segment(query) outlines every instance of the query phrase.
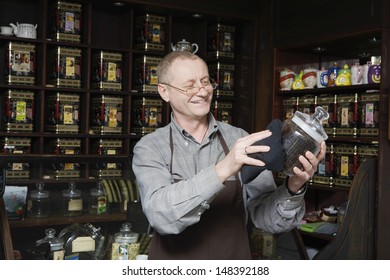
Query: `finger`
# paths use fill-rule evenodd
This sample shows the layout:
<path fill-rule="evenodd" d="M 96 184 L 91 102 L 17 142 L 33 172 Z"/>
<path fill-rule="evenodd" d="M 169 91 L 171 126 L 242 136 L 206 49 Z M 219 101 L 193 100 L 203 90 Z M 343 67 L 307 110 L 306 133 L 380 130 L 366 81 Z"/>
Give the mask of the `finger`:
<path fill-rule="evenodd" d="M 249 146 L 245 147 L 244 151 L 246 155 L 251 154 L 262 152 L 267 152 L 271 149 L 270 148 L 269 146 L 261 145 L 257 145 L 253 146 Z"/>
<path fill-rule="evenodd" d="M 239 139 L 240 146 L 244 147 L 249 146 L 256 142 L 264 139 L 272 135 L 272 132 L 268 130 L 264 130 L 259 132 L 253 133 Z"/>

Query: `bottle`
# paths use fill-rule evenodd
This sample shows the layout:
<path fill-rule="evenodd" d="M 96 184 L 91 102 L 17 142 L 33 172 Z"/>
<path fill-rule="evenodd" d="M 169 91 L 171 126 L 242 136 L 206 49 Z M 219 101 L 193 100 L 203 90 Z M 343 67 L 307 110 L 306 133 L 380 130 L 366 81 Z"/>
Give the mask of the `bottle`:
<path fill-rule="evenodd" d="M 36 186 L 36 190 L 32 190 L 29 195 L 28 204 L 28 216 L 31 217 L 49 217 L 51 214 L 51 203 L 50 192 L 45 190 L 44 189 L 44 184 L 42 183 L 37 183 Z"/>
<path fill-rule="evenodd" d="M 70 182 L 69 184 L 69 188 L 68 189 L 63 191 L 62 194 L 63 203 L 62 201 L 63 216 L 77 216 L 82 215 L 83 209 L 83 201 L 81 195 L 81 191 L 76 189 L 76 186 L 74 182 Z"/>
<path fill-rule="evenodd" d="M 319 154 L 321 142 L 326 140 L 328 137 L 322 126 L 323 121 L 329 118 L 329 113 L 319 106 L 315 108 L 315 112 L 311 115 L 310 115 L 296 111 L 292 119 L 285 120 L 282 124 L 281 134 L 282 138 L 282 142 L 286 158 L 285 157 L 284 172 L 289 176 L 295 175 L 293 168 L 296 167 L 303 169 L 303 167 L 299 160 L 300 155 L 304 156 L 307 151 L 311 152 L 315 155 Z"/>
<path fill-rule="evenodd" d="M 36 247 L 44 246 L 48 244 L 49 244 L 50 247 L 49 254 L 46 258 L 49 260 L 60 260 L 64 259 L 64 249 L 63 245 L 64 243 L 62 239 L 58 237 L 59 238 L 55 237 L 56 230 L 52 228 L 49 228 L 45 230 L 45 237 L 41 239 L 36 241 Z"/>
<path fill-rule="evenodd" d="M 121 228 L 119 232 L 114 235 L 114 242 L 112 245 L 112 260 L 130 260 L 135 259 L 139 252 L 139 243 L 137 243 L 139 234 L 131 231 L 131 223 L 124 223 Z"/>
<path fill-rule="evenodd" d="M 89 201 L 88 210 L 89 214 L 96 215 L 102 215 L 108 213 L 108 206 L 107 196 L 104 190 L 100 181 L 96 181 L 96 188 L 92 188 L 90 191 Z"/>

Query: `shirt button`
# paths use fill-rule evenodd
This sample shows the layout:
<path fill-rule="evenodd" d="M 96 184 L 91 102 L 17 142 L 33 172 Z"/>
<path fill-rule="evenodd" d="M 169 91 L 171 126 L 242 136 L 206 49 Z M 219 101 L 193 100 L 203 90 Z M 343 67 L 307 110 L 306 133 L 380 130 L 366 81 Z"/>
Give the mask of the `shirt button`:
<path fill-rule="evenodd" d="M 287 199 L 286 202 L 288 202 L 288 203 L 292 201 L 289 199 Z"/>
<path fill-rule="evenodd" d="M 186 146 L 190 145 L 189 144 L 186 140 L 185 145 Z"/>
<path fill-rule="evenodd" d="M 288 220 L 284 217 L 281 219 L 284 221 Z"/>
<path fill-rule="evenodd" d="M 202 214 L 202 212 L 200 211 L 196 214 L 199 216 L 203 215 Z"/>

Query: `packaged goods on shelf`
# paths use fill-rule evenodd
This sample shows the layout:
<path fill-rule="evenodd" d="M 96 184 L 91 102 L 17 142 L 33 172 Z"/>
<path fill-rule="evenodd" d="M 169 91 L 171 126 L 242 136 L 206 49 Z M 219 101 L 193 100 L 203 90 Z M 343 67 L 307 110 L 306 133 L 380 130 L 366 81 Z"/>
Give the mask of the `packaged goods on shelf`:
<path fill-rule="evenodd" d="M 79 124 L 80 96 L 77 94 L 69 94 L 61 93 L 57 92 L 48 96 L 47 101 L 47 113 L 46 130 L 50 132 L 61 133 L 79 133 Z"/>
<path fill-rule="evenodd" d="M 29 43 L 9 42 L 7 45 L 7 55 L 5 68 L 6 72 L 6 83 L 13 85 L 23 84 L 28 85 L 34 85 L 35 83 L 36 60 L 35 45 Z"/>
<path fill-rule="evenodd" d="M 360 95 L 359 112 L 358 111 L 359 119 L 359 136 L 379 136 L 379 106 L 380 96 L 378 91 L 373 93 L 365 93 Z"/>
<path fill-rule="evenodd" d="M 122 154 L 123 144 L 122 140 L 114 139 L 98 139 L 93 145 L 93 152 L 100 155 L 106 155 L 113 156 Z M 96 178 L 120 177 L 122 176 L 122 169 L 121 171 L 122 164 L 114 162 L 97 162 L 93 171 L 93 173 Z"/>
<path fill-rule="evenodd" d="M 29 91 L 15 90 L 9 90 L 1 95 L 1 103 L 3 104 L 0 108 L 0 113 L 2 116 L 1 129 L 10 132 L 33 132 L 34 112 L 34 93 Z"/>
<path fill-rule="evenodd" d="M 24 137 L 6 137 L 1 140 L 2 153 L 7 155 L 12 154 L 31 154 L 31 139 Z M 27 162 L 23 162 L 19 163 L 6 163 L 6 179 L 28 179 L 30 176 L 30 164 Z"/>
<path fill-rule="evenodd" d="M 102 94 L 102 95 L 91 97 L 91 115 L 90 113 L 91 120 L 91 132 L 99 134 L 121 134 L 123 125 L 122 115 L 123 105 L 123 98 L 110 95 Z"/>
<path fill-rule="evenodd" d="M 351 186 L 353 178 L 356 173 L 359 164 L 358 162 L 357 145 L 347 144 L 340 144 L 335 147 L 335 164 L 336 168 L 335 183 L 336 186 L 349 187 Z"/>
<path fill-rule="evenodd" d="M 328 112 L 329 116 L 329 118 L 323 122 L 323 126 L 328 136 L 335 136 L 336 134 L 336 129 L 337 115 L 336 111 L 337 101 L 337 95 L 323 94 L 325 95 L 319 95 L 317 98 L 317 102 L 318 106 L 321 106 L 324 110 Z"/>
<path fill-rule="evenodd" d="M 138 134 L 143 134 L 154 131 L 158 127 L 162 127 L 162 100 L 157 98 L 147 98 L 143 97 L 143 98 L 134 99 L 132 106 L 132 125 L 131 132 Z"/>
<path fill-rule="evenodd" d="M 52 141 L 49 145 L 50 153 L 58 155 L 79 155 L 81 152 L 81 139 L 63 138 L 57 138 Z M 50 167 L 48 171 L 51 176 L 56 179 L 75 178 L 80 178 L 80 163 L 74 162 L 60 162 L 58 163 L 53 163 Z"/>
<path fill-rule="evenodd" d="M 49 18 L 49 35 L 51 39 L 62 42 L 81 42 L 81 35 L 82 5 L 78 3 L 73 2 L 59 1 L 55 1 L 50 7 Z"/>
<path fill-rule="evenodd" d="M 49 83 L 54 86 L 58 87 L 73 88 L 81 88 L 81 78 L 82 74 L 81 70 L 82 56 L 82 50 L 77 48 L 73 48 L 58 46 L 54 49 L 50 50 L 49 57 L 49 67 L 48 71 L 49 75 Z"/>
<path fill-rule="evenodd" d="M 160 57 L 144 55 L 135 59 L 134 64 L 133 74 L 134 78 L 134 90 L 140 93 L 158 93 L 157 88 L 158 82 L 157 71 L 157 67 L 162 58 Z"/>
<path fill-rule="evenodd" d="M 134 48 L 136 49 L 148 51 L 158 51 L 165 52 L 166 21 L 166 17 L 157 15 L 149 14 L 144 15 L 138 16 L 135 19 L 135 28 L 134 32 L 135 38 L 135 43 Z"/>
<path fill-rule="evenodd" d="M 226 25 L 218 23 L 209 26 L 208 30 L 207 39 L 207 56 L 210 58 L 234 58 L 235 46 L 235 34 L 236 30 L 235 26 Z"/>
<path fill-rule="evenodd" d="M 336 134 L 339 136 L 357 136 L 358 114 L 358 108 L 357 103 L 358 105 L 359 99 L 358 94 L 352 94 L 354 95 L 348 94 L 350 95 L 339 95 L 337 98 L 337 115 Z"/>
<path fill-rule="evenodd" d="M 214 101 L 212 107 L 213 105 L 212 111 L 214 115 L 215 118 L 219 121 L 231 124 L 233 123 L 233 103 L 231 102 L 216 101 L 218 100 Z"/>
<path fill-rule="evenodd" d="M 234 72 L 235 68 L 234 64 L 229 64 L 218 62 L 209 65 L 210 75 L 211 78 L 215 80 L 215 81 L 218 85 L 218 89 L 214 90 L 214 95 L 218 97 L 221 96 L 226 96 L 233 97 L 234 95 Z"/>
<path fill-rule="evenodd" d="M 95 88 L 103 90 L 107 90 L 122 91 L 122 53 L 117 53 L 104 51 L 100 51 L 93 54 L 92 60 L 92 71 L 91 75 L 92 83 L 92 88 Z"/>

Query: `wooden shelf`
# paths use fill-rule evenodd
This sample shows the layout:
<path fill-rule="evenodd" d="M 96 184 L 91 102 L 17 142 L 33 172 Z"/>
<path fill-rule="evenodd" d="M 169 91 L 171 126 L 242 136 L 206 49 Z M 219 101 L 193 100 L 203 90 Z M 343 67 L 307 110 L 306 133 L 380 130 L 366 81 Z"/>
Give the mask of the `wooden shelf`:
<path fill-rule="evenodd" d="M 122 222 L 126 221 L 126 213 L 110 213 L 106 215 L 85 215 L 73 217 L 67 217 L 56 215 L 50 217 L 44 218 L 31 218 L 27 217 L 22 220 L 9 220 L 9 224 L 11 229 L 18 228 L 29 228 L 41 226 L 42 227 L 54 226 L 65 225 L 76 223 L 102 223 L 118 221 L 116 222 Z"/>

